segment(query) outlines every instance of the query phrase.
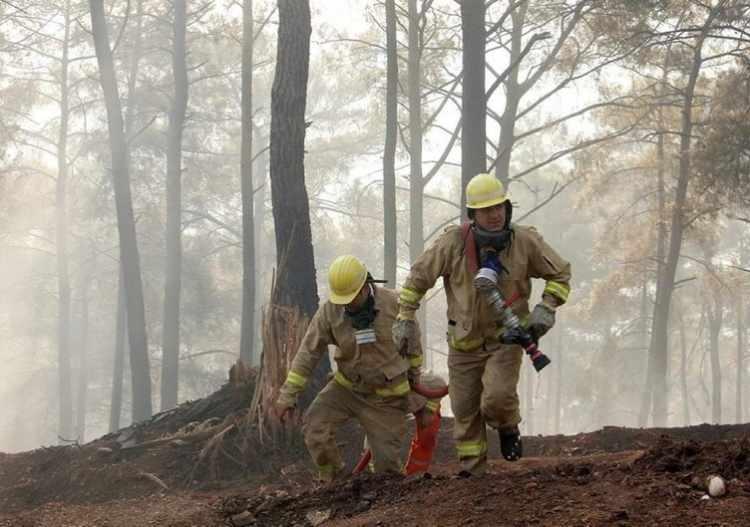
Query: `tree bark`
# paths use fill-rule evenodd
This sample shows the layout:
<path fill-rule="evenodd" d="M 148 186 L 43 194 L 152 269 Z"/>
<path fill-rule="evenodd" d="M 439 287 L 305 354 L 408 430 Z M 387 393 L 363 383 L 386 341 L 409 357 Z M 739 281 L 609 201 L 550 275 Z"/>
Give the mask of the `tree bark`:
<path fill-rule="evenodd" d="M 680 383 L 683 406 L 683 426 L 690 426 L 690 413 L 689 396 L 687 380 L 687 363 L 688 359 L 686 337 L 686 332 L 682 302 L 677 305 L 678 311 L 680 338 Z"/>
<path fill-rule="evenodd" d="M 243 237 L 242 244 L 243 266 L 242 314 L 240 352 L 240 359 L 250 366 L 254 361 L 256 276 L 255 261 L 255 240 L 253 178 L 253 93 L 252 89 L 253 71 L 253 43 L 254 39 L 253 6 L 252 0 L 244 0 L 243 9 L 242 81 L 241 110 L 241 184 Z"/>
<path fill-rule="evenodd" d="M 279 22 L 276 70 L 272 88 L 271 148 L 271 161 L 270 170 L 273 210 L 277 248 L 277 263 L 278 269 L 273 300 L 280 305 L 298 307 L 305 316 L 311 317 L 317 309 L 319 299 L 317 292 L 308 197 L 305 185 L 304 156 L 306 95 L 309 65 L 309 45 L 311 29 L 309 0 L 278 0 Z"/>
<path fill-rule="evenodd" d="M 480 173 L 486 172 L 486 123 L 487 105 L 485 90 L 485 49 L 486 39 L 485 16 L 485 0 L 464 0 L 461 4 L 462 38 L 463 42 L 462 53 L 463 68 L 461 154 L 462 152 L 461 193 L 461 214 L 466 215 L 466 203 L 465 188 L 471 178 Z"/>
<path fill-rule="evenodd" d="M 395 0 L 385 0 L 386 18 L 386 52 L 387 56 L 386 77 L 386 115 L 385 142 L 383 162 L 384 237 L 384 278 L 388 283 L 390 287 L 396 287 L 397 263 L 397 230 L 395 159 L 398 133 L 398 80 L 399 72 L 398 68 L 396 20 Z"/>
<path fill-rule="evenodd" d="M 83 262 L 82 268 L 84 274 L 81 285 L 81 301 L 80 330 L 78 338 L 78 365 L 76 411 L 76 438 L 80 445 L 85 443 L 88 387 L 88 365 L 89 323 L 89 292 L 96 264 L 96 252 L 91 248 L 89 262 Z M 82 250 L 82 255 L 85 259 L 85 254 Z"/>
<path fill-rule="evenodd" d="M 269 184 L 268 179 L 268 164 L 269 152 L 267 148 L 268 137 L 261 136 L 256 128 L 257 135 L 253 141 L 261 151 L 256 160 L 253 175 L 253 179 L 257 189 L 254 193 L 254 232 L 255 262 L 254 341 L 255 350 L 262 350 L 262 332 L 259 328 L 262 316 L 264 291 L 264 277 L 266 270 L 262 265 L 264 261 L 275 261 L 275 254 L 264 255 L 267 243 L 265 230 L 266 212 L 266 202 Z M 254 365 L 260 364 L 260 352 L 254 352 Z"/>
<path fill-rule="evenodd" d="M 124 364 L 129 348 L 127 342 L 127 327 L 126 306 L 122 263 L 120 261 L 118 279 L 118 300 L 115 325 L 114 359 L 109 428 L 110 433 L 116 431 L 120 428 L 120 422 L 122 410 Z M 128 139 L 132 137 L 137 105 L 137 81 L 142 42 L 143 8 L 143 0 L 137 2 L 135 21 L 136 25 L 128 79 L 128 86 L 125 125 L 125 134 Z"/>
<path fill-rule="evenodd" d="M 658 224 L 656 258 L 657 262 L 656 283 L 659 284 L 664 272 L 664 263 L 667 237 L 666 216 L 666 196 L 664 175 L 666 170 L 665 149 L 665 135 L 667 131 L 664 121 L 663 110 L 661 106 L 657 109 L 658 121 L 658 130 L 656 154 L 657 158 L 657 196 L 658 200 L 657 217 Z M 650 412 L 653 397 L 656 357 L 649 348 L 647 360 L 647 375 L 638 420 L 639 426 L 646 426 Z M 671 45 L 667 48 L 662 69 L 662 77 L 658 89 L 658 101 L 664 96 L 668 83 L 669 66 L 671 61 Z M 648 290 L 644 289 L 645 296 Z M 645 317 L 645 311 L 641 314 Z M 644 283 L 644 288 L 648 285 Z"/>
<path fill-rule="evenodd" d="M 127 333 L 126 306 L 124 284 L 124 279 L 122 271 L 122 266 L 120 266 L 120 273 L 118 279 L 118 300 L 116 314 L 114 355 L 113 378 L 111 397 L 109 428 L 109 433 L 116 432 L 120 427 L 120 422 L 122 410 L 123 382 L 124 366 L 125 356 L 127 352 Z"/>
<path fill-rule="evenodd" d="M 60 124 L 57 147 L 58 172 L 56 186 L 56 238 L 58 297 L 58 310 L 57 331 L 59 390 L 59 412 L 58 435 L 61 440 L 72 439 L 73 433 L 73 407 L 71 373 L 70 341 L 71 307 L 71 293 L 69 272 L 67 191 L 68 171 L 67 149 L 69 114 L 69 90 L 68 81 L 69 59 L 69 44 L 71 27 L 70 0 L 65 1 L 65 23 L 60 76 Z"/>
<path fill-rule="evenodd" d="M 422 148 L 423 128 L 421 106 L 421 63 L 422 47 L 420 22 L 421 14 L 417 7 L 417 0 L 408 0 L 408 40 L 409 44 L 407 73 L 408 87 L 410 171 L 410 241 L 409 246 L 410 262 L 414 262 L 424 252 L 424 232 L 423 207 L 424 181 L 422 167 Z M 425 300 L 417 315 L 417 320 L 420 327 L 425 328 L 421 332 L 423 350 L 427 350 L 426 340 L 427 301 Z M 425 353 L 425 364 L 426 368 L 431 368 L 431 353 Z"/>
<path fill-rule="evenodd" d="M 558 315 L 557 344 L 556 378 L 556 390 L 555 397 L 554 426 L 553 430 L 554 434 L 560 434 L 561 430 L 560 425 L 562 408 L 563 406 L 562 402 L 563 370 L 565 353 L 563 348 L 564 344 L 563 337 L 563 332 Z"/>
<path fill-rule="evenodd" d="M 526 409 L 525 413 L 526 417 L 525 422 L 525 434 L 530 435 L 534 435 L 535 431 L 535 417 L 536 419 L 534 403 L 534 389 L 536 378 L 535 372 L 532 368 L 524 368 L 526 372 L 525 377 L 525 405 Z"/>
<path fill-rule="evenodd" d="M 720 336 L 723 324 L 723 297 L 722 292 L 717 287 L 712 291 L 706 292 L 710 298 L 708 308 L 709 334 L 709 352 L 711 369 L 712 391 L 711 399 L 712 413 L 712 424 L 722 424 L 722 381 L 720 357 Z"/>
<path fill-rule="evenodd" d="M 163 323 L 161 398 L 161 411 L 177 406 L 179 388 L 180 308 L 182 251 L 181 234 L 181 212 L 182 140 L 188 96 L 188 84 L 186 60 L 186 0 L 174 0 L 173 42 L 172 65 L 173 71 L 174 93 L 169 113 L 169 124 L 167 142 L 167 200 L 165 289 Z"/>
<path fill-rule="evenodd" d="M 745 309 L 744 304 L 747 301 L 744 292 L 745 288 L 741 285 L 738 289 L 736 305 L 737 339 L 736 364 L 736 384 L 735 421 L 737 424 L 744 422 L 744 412 L 743 405 L 744 385 L 746 340 Z M 740 239 L 740 261 L 741 267 L 746 267 L 746 249 L 744 240 Z"/>
<path fill-rule="evenodd" d="M 311 29 L 309 0 L 278 0 L 279 22 L 276 69 L 272 88 L 271 103 L 270 169 L 271 191 L 277 253 L 277 272 L 272 299 L 274 305 L 295 308 L 310 319 L 317 310 L 319 300 L 317 290 L 308 196 L 305 185 L 304 148 L 306 126 L 305 117 Z M 310 396 L 325 384 L 330 367 L 328 355 L 324 354 L 323 359 L 315 372 L 301 401 L 303 407 L 310 403 Z"/>
<path fill-rule="evenodd" d="M 129 175 L 129 158 L 127 142 L 124 132 L 121 107 L 104 13 L 103 0 L 90 0 L 92 27 L 95 48 L 107 113 L 109 137 L 112 160 L 112 175 L 117 215 L 117 221 L 120 245 L 120 258 L 124 271 L 124 279 L 126 294 L 128 333 L 131 356 L 131 367 L 133 387 L 133 397 L 132 412 L 134 422 L 149 418 L 152 414 L 150 371 L 146 332 L 142 281 L 136 235 Z"/>
<path fill-rule="evenodd" d="M 528 6 L 528 2 L 523 2 L 511 12 L 512 30 L 509 60 L 511 64 L 516 63 L 509 75 L 506 82 L 506 96 L 505 107 L 500 122 L 500 133 L 498 149 L 498 159 L 496 165 L 496 176 L 504 185 L 507 190 L 510 180 L 510 173 L 511 153 L 515 140 L 515 127 L 520 101 L 523 94 L 522 88 L 519 82 L 519 72 L 522 47 L 522 40 L 524 29 L 526 13 Z"/>
<path fill-rule="evenodd" d="M 604 319 L 602 330 L 602 347 L 600 351 L 600 359 L 598 362 L 598 367 L 600 374 L 597 390 L 596 405 L 594 422 L 596 427 L 602 427 L 610 423 L 608 419 L 610 415 L 612 398 L 611 381 L 609 376 L 612 371 L 611 364 L 611 359 L 614 352 L 611 317 L 607 314 Z"/>
<path fill-rule="evenodd" d="M 720 6 L 712 8 L 696 40 L 687 83 L 683 93 L 678 181 L 672 210 L 671 229 L 663 274 L 657 282 L 656 300 L 654 308 L 649 354 L 654 356 L 654 380 L 652 402 L 654 426 L 659 427 L 666 426 L 668 411 L 668 394 L 667 373 L 669 317 L 671 300 L 684 231 L 683 216 L 690 173 L 691 137 L 693 127 L 692 110 L 695 88 L 702 64 L 702 47 L 709 29 L 720 8 Z"/>

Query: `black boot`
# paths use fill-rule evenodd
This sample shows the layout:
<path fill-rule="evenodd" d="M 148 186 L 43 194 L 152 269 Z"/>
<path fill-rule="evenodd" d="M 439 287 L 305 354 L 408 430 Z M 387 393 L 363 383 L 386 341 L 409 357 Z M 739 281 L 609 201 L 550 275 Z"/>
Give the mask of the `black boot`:
<path fill-rule="evenodd" d="M 499 433 L 501 452 L 504 458 L 508 461 L 516 461 L 520 459 L 523 453 L 522 442 L 519 430 L 515 428 L 510 430 L 499 430 Z"/>

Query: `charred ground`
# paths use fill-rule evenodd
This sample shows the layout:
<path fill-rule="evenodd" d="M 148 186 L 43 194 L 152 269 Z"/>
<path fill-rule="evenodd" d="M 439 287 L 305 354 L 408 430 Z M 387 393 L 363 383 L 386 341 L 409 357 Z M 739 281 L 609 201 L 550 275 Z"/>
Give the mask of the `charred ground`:
<path fill-rule="evenodd" d="M 750 425 L 710 426 L 664 429 L 632 429 L 609 427 L 589 434 L 525 438 L 527 458 L 512 465 L 497 459 L 497 444 L 490 444 L 491 472 L 479 478 L 456 479 L 454 473 L 450 418 L 445 420 L 432 477 L 406 478 L 370 475 L 346 479 L 328 487 L 315 487 L 304 450 L 299 440 L 277 430 L 262 435 L 248 416 L 252 384 L 227 385 L 208 398 L 184 404 L 145 423 L 103 437 L 84 445 L 44 448 L 18 454 L 0 454 L 0 526 L 184 526 L 257 525 L 393 526 L 422 525 L 667 525 L 689 520 L 692 525 L 747 525 L 750 508 Z M 718 499 L 704 499 L 706 476 L 719 473 L 728 483 L 728 495 Z M 344 432 L 348 446 L 346 458 L 353 464 L 357 456 L 358 432 L 353 428 Z"/>

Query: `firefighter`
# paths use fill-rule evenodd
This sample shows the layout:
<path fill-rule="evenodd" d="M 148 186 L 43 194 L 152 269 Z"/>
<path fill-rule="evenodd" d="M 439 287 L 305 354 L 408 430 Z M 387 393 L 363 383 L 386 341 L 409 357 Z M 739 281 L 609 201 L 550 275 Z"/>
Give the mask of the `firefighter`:
<path fill-rule="evenodd" d="M 336 346 L 333 356 L 337 366 L 336 373 L 311 404 L 303 418 L 303 432 L 306 445 L 317 467 L 320 481 L 331 482 L 342 472 L 343 464 L 335 439 L 336 430 L 351 418 L 357 419 L 364 429 L 372 456 L 371 468 L 376 472 L 401 472 L 400 449 L 406 430 L 407 403 L 411 382 L 418 382 L 421 371 L 422 354 L 417 327 L 413 328 L 416 338 L 407 343 L 406 347 L 397 349 L 394 344 L 392 329 L 398 310 L 398 296 L 395 291 L 377 286 L 364 265 L 354 256 L 347 255 L 336 258 L 329 270 L 330 298 L 318 310 L 312 319 L 295 357 L 276 403 L 276 413 L 284 421 L 294 412 L 298 396 L 303 390 L 315 367 L 330 345 Z"/>
<path fill-rule="evenodd" d="M 500 327 L 492 310 L 472 284 L 479 267 L 489 267 L 497 271 L 500 277 L 497 286 L 504 299 L 518 297 L 511 307 L 535 339 L 539 339 L 554 325 L 556 309 L 566 302 L 569 294 L 570 264 L 548 245 L 533 227 L 516 225 L 511 222 L 512 206 L 501 182 L 490 174 L 479 174 L 471 179 L 466 188 L 469 221 L 460 226 L 450 226 L 414 263 L 400 293 L 398 315 L 393 331 L 397 347 L 417 339 L 415 314 L 425 293 L 442 277 L 448 305 L 449 395 L 455 420 L 454 435 L 462 476 L 482 474 L 486 469 L 487 438 L 486 425 L 498 430 L 502 455 L 509 462 L 522 457 L 522 444 L 518 426 L 521 420 L 517 387 L 523 352 L 521 346 L 502 343 L 504 328 Z M 530 278 L 540 278 L 546 281 L 541 300 L 529 313 Z"/>

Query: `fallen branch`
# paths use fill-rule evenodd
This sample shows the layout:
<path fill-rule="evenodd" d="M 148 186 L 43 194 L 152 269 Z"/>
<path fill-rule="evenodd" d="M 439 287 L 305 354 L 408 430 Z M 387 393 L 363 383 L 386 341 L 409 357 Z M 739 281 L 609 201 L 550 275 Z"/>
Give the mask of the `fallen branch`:
<path fill-rule="evenodd" d="M 159 478 L 155 475 L 151 473 L 145 472 L 139 472 L 139 476 L 149 480 L 155 483 L 165 491 L 169 490 L 168 486 Z"/>

